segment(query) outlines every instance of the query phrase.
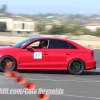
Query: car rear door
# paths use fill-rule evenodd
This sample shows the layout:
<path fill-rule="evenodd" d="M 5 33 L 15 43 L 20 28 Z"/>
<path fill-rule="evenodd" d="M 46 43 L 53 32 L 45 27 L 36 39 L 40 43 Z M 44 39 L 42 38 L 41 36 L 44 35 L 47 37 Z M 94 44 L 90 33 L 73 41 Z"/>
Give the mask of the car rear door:
<path fill-rule="evenodd" d="M 62 40 L 57 40 L 53 39 L 49 41 L 49 47 L 50 51 L 49 58 L 49 67 L 50 69 L 61 70 L 65 70 L 67 67 L 67 62 L 68 64 L 67 60 L 69 56 L 69 52 L 68 54 L 69 50 L 69 46 L 67 42 Z"/>

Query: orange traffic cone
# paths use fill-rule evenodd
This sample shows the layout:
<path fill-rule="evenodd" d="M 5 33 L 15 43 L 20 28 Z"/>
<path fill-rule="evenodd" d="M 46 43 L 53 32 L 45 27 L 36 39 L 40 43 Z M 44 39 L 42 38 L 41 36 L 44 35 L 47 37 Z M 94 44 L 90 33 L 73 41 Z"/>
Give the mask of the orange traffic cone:
<path fill-rule="evenodd" d="M 5 76 L 9 76 L 10 78 L 11 74 L 11 71 L 7 70 L 5 70 L 4 73 Z"/>
<path fill-rule="evenodd" d="M 15 79 L 19 77 L 19 73 L 15 72 L 12 72 L 10 77 L 13 79 Z"/>
<path fill-rule="evenodd" d="M 39 93 L 38 96 L 39 100 L 49 100 L 50 98 L 49 93 L 48 95 L 45 91 L 44 93 Z"/>
<path fill-rule="evenodd" d="M 7 62 L 6 65 L 4 72 L 5 77 L 6 76 L 10 76 L 9 77 L 11 76 L 11 71 L 8 69 L 12 67 L 13 62 Z"/>
<path fill-rule="evenodd" d="M 24 77 L 20 76 L 19 76 L 16 81 L 17 81 L 18 84 L 23 84 L 27 81 L 26 80 Z"/>
<path fill-rule="evenodd" d="M 8 70 L 12 67 L 13 63 L 14 62 L 10 62 L 10 61 L 6 63 L 6 68 L 4 69 Z"/>
<path fill-rule="evenodd" d="M 36 88 L 36 85 L 34 83 L 30 82 L 29 82 L 25 84 L 25 88 L 29 89 L 27 90 L 32 90 Z"/>

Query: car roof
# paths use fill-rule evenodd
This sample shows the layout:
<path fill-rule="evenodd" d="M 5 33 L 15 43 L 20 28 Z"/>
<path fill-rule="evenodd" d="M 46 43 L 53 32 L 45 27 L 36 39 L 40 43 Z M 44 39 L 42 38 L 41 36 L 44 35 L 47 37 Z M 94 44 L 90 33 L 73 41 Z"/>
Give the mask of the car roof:
<path fill-rule="evenodd" d="M 34 39 L 66 39 L 68 38 L 63 38 L 55 36 L 34 36 L 29 38 Z"/>

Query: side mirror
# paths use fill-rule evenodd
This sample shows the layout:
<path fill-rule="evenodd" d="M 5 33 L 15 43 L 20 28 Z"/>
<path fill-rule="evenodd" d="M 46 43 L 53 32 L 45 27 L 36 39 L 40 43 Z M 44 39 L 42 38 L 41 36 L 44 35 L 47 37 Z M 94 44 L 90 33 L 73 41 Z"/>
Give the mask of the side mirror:
<path fill-rule="evenodd" d="M 32 50 L 34 49 L 30 46 L 27 46 L 26 49 L 28 50 Z"/>

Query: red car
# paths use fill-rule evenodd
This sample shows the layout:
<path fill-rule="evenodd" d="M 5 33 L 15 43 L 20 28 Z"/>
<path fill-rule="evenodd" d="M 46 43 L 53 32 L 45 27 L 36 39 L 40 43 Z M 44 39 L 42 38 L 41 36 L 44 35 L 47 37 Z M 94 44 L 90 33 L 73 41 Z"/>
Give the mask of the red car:
<path fill-rule="evenodd" d="M 87 70 L 96 69 L 96 61 L 94 57 L 94 50 L 87 48 L 84 47 L 66 38 L 49 37 L 45 37 L 37 36 L 38 37 L 34 37 L 28 38 L 14 45 L 10 46 L 8 46 L 0 47 L 0 67 L 1 71 L 4 71 L 5 69 L 5 64 L 10 61 L 14 63 L 10 69 L 11 70 L 67 70 L 72 74 L 77 75 L 81 74 L 84 70 Z"/>

